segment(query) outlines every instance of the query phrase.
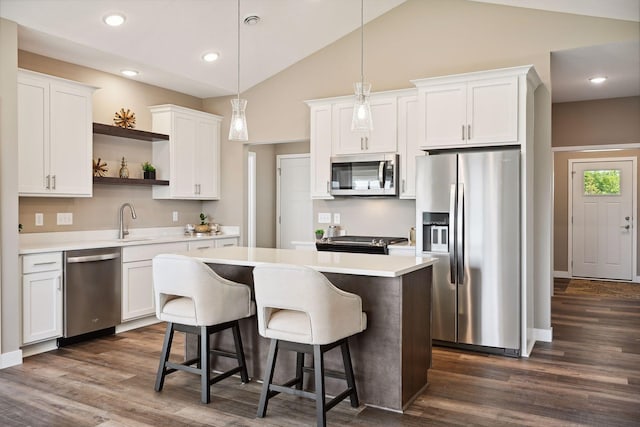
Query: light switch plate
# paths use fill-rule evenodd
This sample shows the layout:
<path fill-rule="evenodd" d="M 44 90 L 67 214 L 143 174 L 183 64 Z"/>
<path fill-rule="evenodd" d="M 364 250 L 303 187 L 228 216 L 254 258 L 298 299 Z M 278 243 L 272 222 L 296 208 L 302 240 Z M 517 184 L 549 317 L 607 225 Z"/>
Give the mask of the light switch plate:
<path fill-rule="evenodd" d="M 173 211 L 172 216 L 172 218 L 173 222 L 177 222 L 179 220 L 179 216 L 178 211 Z"/>
<path fill-rule="evenodd" d="M 43 217 L 43 213 L 36 213 L 35 216 L 35 226 L 43 226 L 44 224 Z"/>
<path fill-rule="evenodd" d="M 337 225 L 341 224 L 340 223 L 341 218 L 340 213 L 334 213 L 333 216 L 333 223 Z"/>
<path fill-rule="evenodd" d="M 71 213 L 57 213 L 57 225 L 72 225 L 73 223 L 73 214 Z"/>
<path fill-rule="evenodd" d="M 318 223 L 324 224 L 328 224 L 331 223 L 331 213 L 318 213 Z"/>

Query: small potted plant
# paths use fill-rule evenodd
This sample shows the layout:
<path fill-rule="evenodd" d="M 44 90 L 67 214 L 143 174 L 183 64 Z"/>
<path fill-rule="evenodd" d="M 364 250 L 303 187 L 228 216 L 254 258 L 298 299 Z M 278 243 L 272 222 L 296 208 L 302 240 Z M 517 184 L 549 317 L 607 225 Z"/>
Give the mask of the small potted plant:
<path fill-rule="evenodd" d="M 208 222 L 207 221 L 207 217 L 208 216 L 201 212 L 200 217 L 200 224 L 195 226 L 195 231 L 198 233 L 206 233 L 210 232 L 210 227 Z"/>
<path fill-rule="evenodd" d="M 319 240 L 323 238 L 324 234 L 324 230 L 322 229 L 316 229 L 315 232 L 315 236 L 317 240 Z"/>
<path fill-rule="evenodd" d="M 144 179 L 155 179 L 156 177 L 156 169 L 152 164 L 148 162 L 144 162 L 143 164 L 142 162 L 142 167 Z"/>

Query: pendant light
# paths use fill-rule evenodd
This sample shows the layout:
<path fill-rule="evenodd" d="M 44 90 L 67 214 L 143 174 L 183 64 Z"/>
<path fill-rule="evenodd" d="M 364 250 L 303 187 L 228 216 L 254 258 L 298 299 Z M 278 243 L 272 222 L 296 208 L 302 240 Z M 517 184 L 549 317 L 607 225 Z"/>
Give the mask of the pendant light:
<path fill-rule="evenodd" d="M 355 93 L 355 100 L 354 104 L 351 128 L 352 131 L 369 131 L 373 129 L 373 125 L 369 100 L 371 84 L 364 81 L 364 39 L 363 35 L 364 23 L 364 8 L 363 6 L 364 0 L 361 0 L 361 75 L 360 82 L 354 83 Z"/>
<path fill-rule="evenodd" d="M 232 108 L 232 114 L 228 139 L 232 141 L 248 141 L 248 131 L 245 111 L 248 100 L 240 98 L 240 0 L 237 0 L 237 47 L 238 53 L 237 57 L 238 61 L 237 70 L 237 98 L 231 100 Z"/>

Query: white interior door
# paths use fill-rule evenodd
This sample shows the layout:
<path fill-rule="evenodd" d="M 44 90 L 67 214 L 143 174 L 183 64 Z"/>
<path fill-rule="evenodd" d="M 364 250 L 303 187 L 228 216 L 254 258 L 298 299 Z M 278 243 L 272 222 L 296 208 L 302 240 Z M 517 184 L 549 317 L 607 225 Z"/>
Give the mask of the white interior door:
<path fill-rule="evenodd" d="M 634 252 L 634 198 L 635 192 L 634 165 L 632 160 L 622 160 L 616 159 L 608 161 L 570 161 L 572 210 L 570 220 L 572 240 L 572 275 L 580 277 L 626 280 L 632 280 Z"/>
<path fill-rule="evenodd" d="M 312 201 L 310 195 L 310 158 L 308 154 L 299 155 L 283 155 L 277 156 L 277 166 L 278 170 L 277 185 L 277 248 L 294 248 L 292 241 L 311 241 L 313 237 L 312 208 Z"/>

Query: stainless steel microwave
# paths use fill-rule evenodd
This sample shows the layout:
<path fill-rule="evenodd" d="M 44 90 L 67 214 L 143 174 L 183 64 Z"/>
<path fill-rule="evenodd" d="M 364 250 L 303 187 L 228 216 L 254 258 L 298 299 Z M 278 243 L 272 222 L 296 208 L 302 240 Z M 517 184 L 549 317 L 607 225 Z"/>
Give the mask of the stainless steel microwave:
<path fill-rule="evenodd" d="M 331 194 L 337 196 L 398 196 L 398 155 L 394 153 L 383 154 L 345 155 L 331 158 Z"/>

